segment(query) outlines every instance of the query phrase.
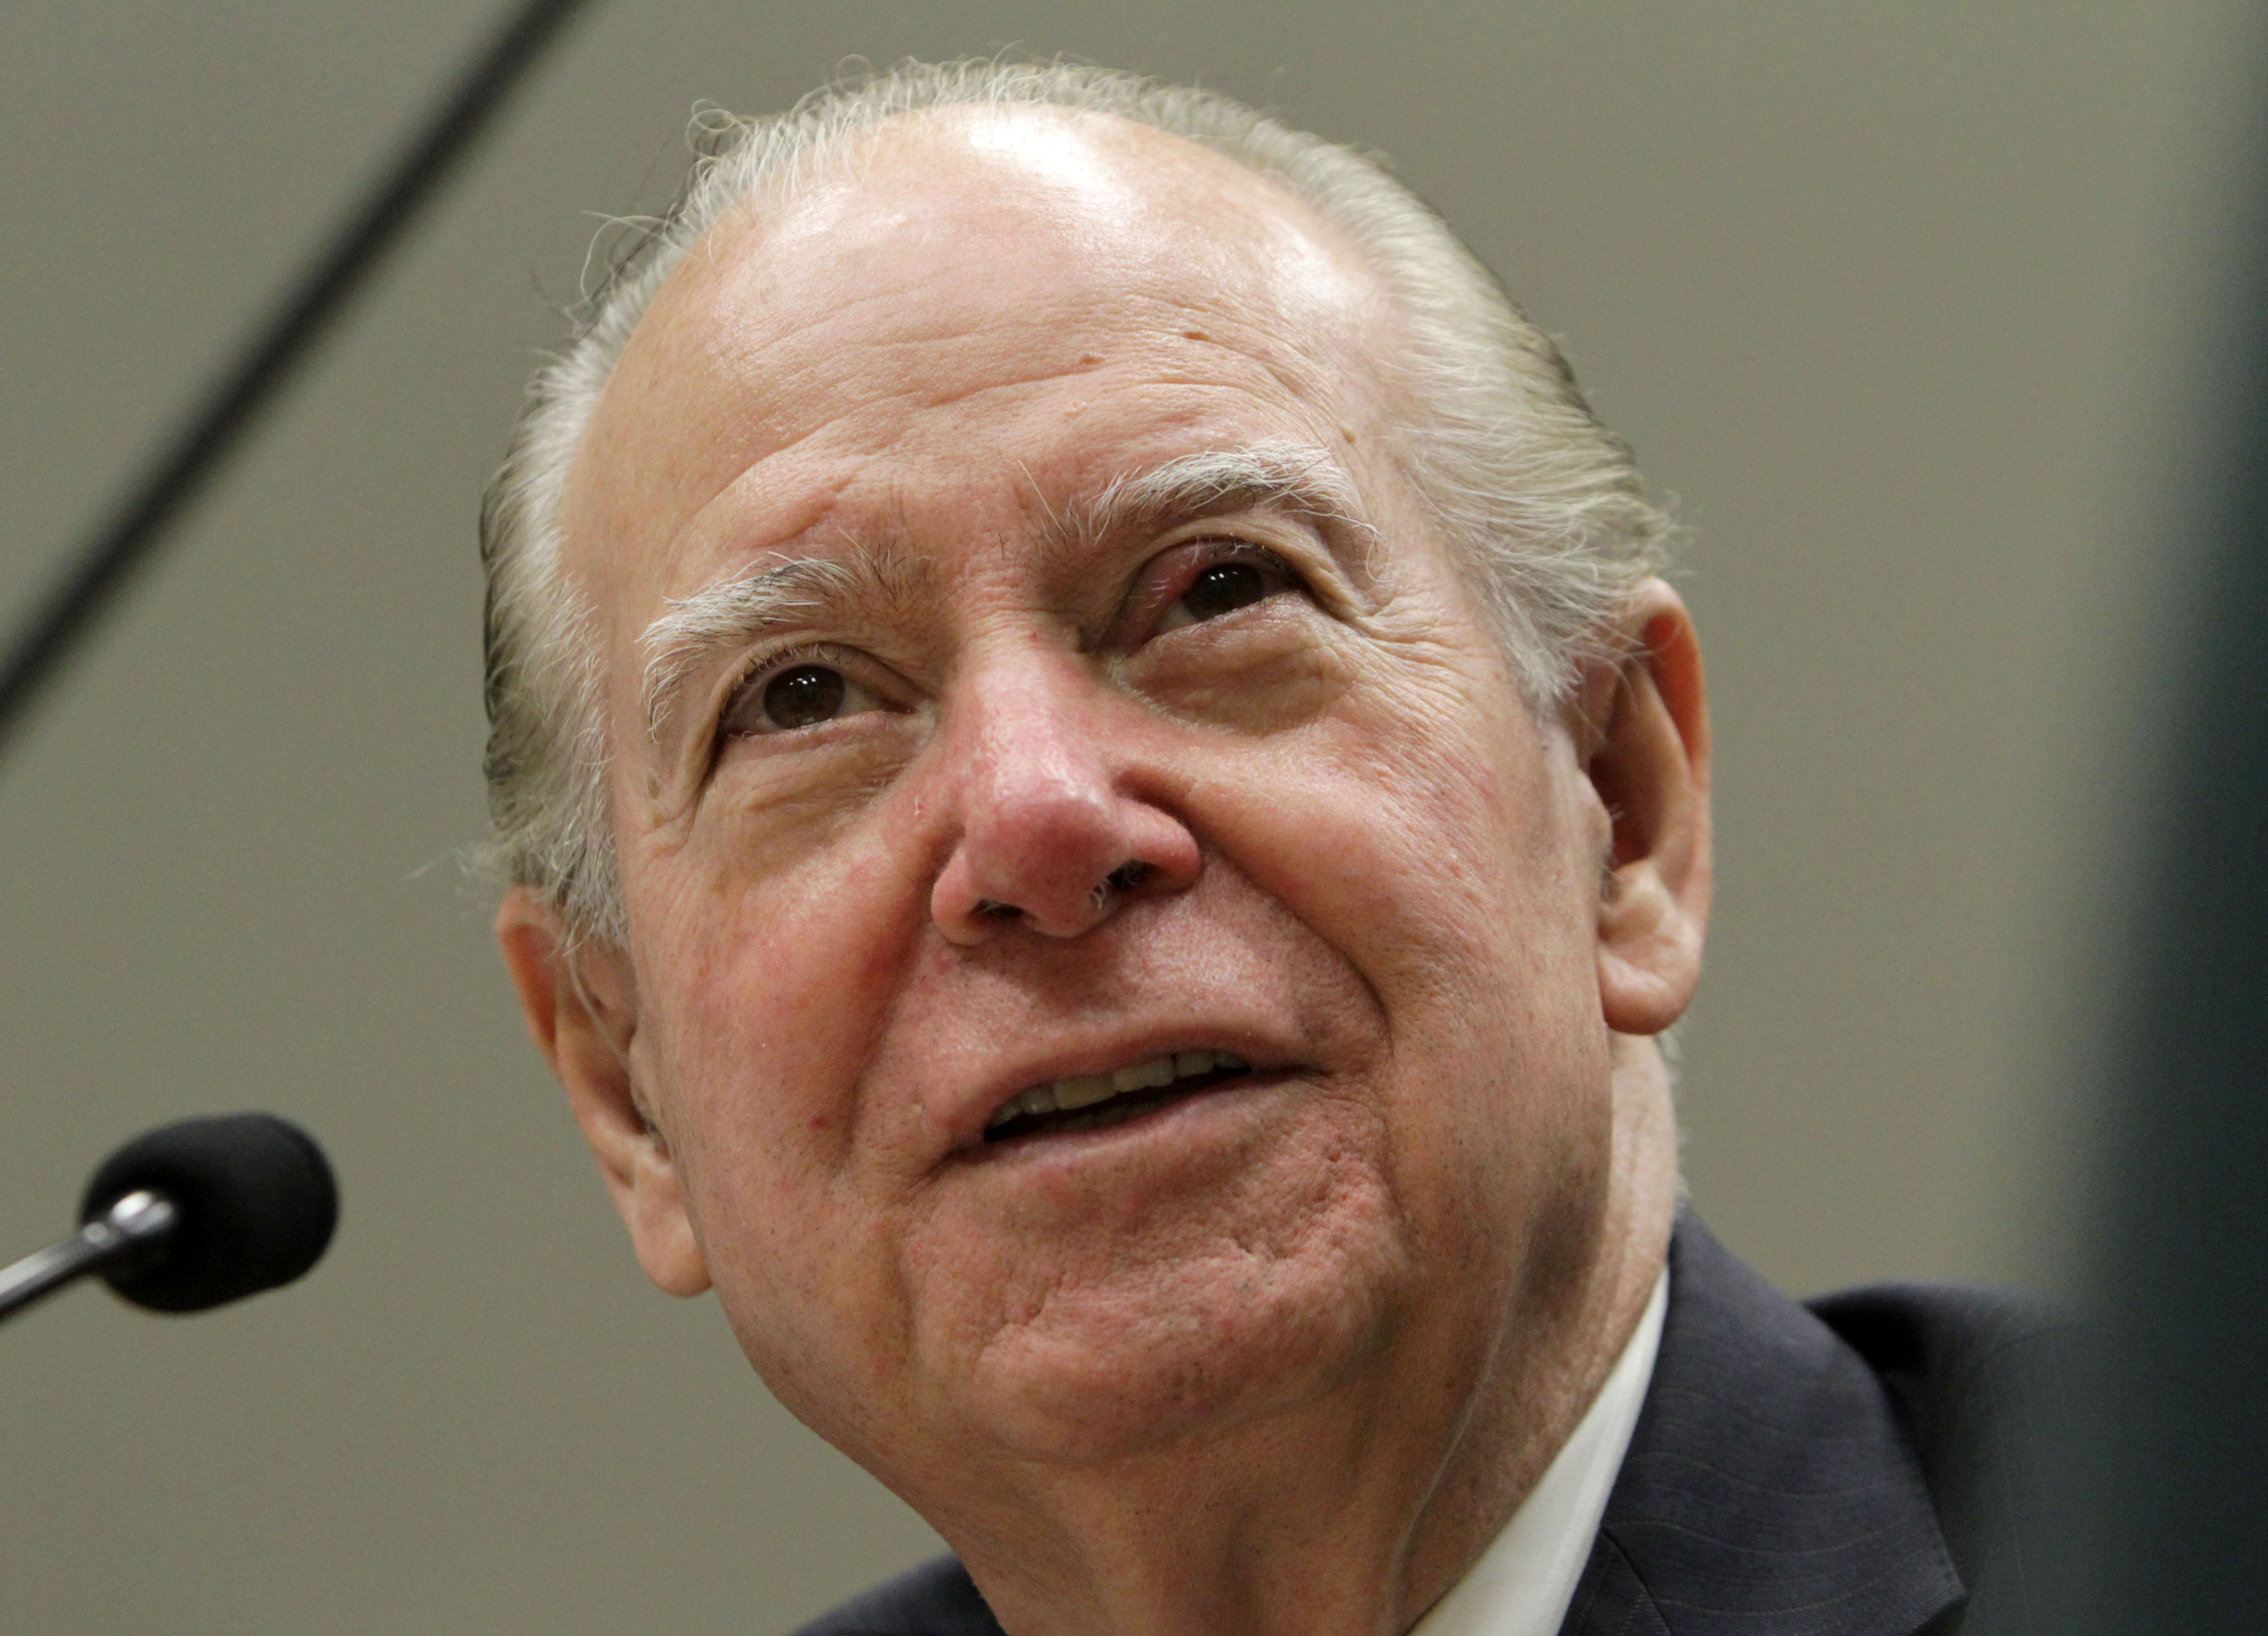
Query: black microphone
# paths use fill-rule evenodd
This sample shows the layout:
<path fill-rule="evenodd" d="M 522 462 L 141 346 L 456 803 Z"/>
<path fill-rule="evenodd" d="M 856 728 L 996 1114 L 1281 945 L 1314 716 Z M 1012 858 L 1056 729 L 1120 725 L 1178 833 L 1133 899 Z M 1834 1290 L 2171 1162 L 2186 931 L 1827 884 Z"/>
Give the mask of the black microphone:
<path fill-rule="evenodd" d="M 149 1131 L 120 1148 L 98 1169 L 84 1197 L 78 1233 L 0 1271 L 0 1319 L 84 1276 L 99 1271 L 123 1299 L 155 1310 L 177 1313 L 201 1310 L 291 1282 L 306 1272 L 326 1250 L 335 1226 L 338 1205 L 335 1177 L 320 1147 L 304 1131 L 274 1116 L 254 1113 L 186 1120 Z"/>

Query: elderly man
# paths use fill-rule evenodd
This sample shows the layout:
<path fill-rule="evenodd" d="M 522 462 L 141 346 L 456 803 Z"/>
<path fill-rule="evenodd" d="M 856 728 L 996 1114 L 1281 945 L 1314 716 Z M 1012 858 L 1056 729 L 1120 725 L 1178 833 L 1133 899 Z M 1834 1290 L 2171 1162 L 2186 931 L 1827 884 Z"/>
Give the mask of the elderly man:
<path fill-rule="evenodd" d="M 747 1355 L 779 1399 L 928 1518 L 956 1552 L 813 1626 L 821 1632 L 1911 1632 L 1952 1626 L 1964 1598 L 1911 1382 L 1939 1367 L 1924 1301 L 1846 1301 L 1836 1329 L 1774 1295 L 1679 1214 L 1675 1130 L 1659 1035 L 1696 988 L 1709 894 L 1708 733 L 1696 635 L 1660 566 L 1666 529 L 1557 357 L 1436 219 L 1372 162 L 1214 98 L 1094 70 L 911 66 L 764 122 L 716 122 L 682 204 L 601 290 L 574 345 L 541 377 L 488 507 L 492 793 L 509 891 L 497 931 L 534 1036 L 563 1082 L 645 1271 L 667 1292 L 715 1290 Z"/>

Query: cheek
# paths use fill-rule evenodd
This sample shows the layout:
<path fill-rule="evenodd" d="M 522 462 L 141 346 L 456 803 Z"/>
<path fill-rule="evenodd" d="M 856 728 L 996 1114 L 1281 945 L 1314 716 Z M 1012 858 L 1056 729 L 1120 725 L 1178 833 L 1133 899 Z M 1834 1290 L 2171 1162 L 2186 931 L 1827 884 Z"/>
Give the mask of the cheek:
<path fill-rule="evenodd" d="M 1346 712 L 1301 734 L 1299 744 L 1266 747 L 1214 814 L 1217 837 L 1258 887 L 1343 957 L 1372 991 L 1389 1035 L 1397 1190 L 1452 1243 L 1469 1241 L 1455 1218 L 1467 1211 L 1502 1223 L 1506 1211 L 1550 1213 L 1595 1190 L 1608 1131 L 1609 1038 L 1595 990 L 1595 904 L 1572 768 L 1525 718 L 1495 720 L 1468 705 L 1458 710 Z"/>
<path fill-rule="evenodd" d="M 810 854 L 795 873 L 751 882 L 683 867 L 630 903 L 638 969 L 660 979 L 641 993 L 640 1068 L 682 1179 L 687 1207 L 722 1301 L 753 1361 L 784 1399 L 795 1400 L 800 1375 L 873 1367 L 894 1351 L 874 1330 L 887 1327 L 887 1302 L 846 1222 L 871 1233 L 888 1203 L 851 1161 L 870 1138 L 861 1124 L 880 1116 L 857 1094 L 863 1065 L 907 947 L 903 886 L 886 866 L 845 846 Z"/>
<path fill-rule="evenodd" d="M 846 824 L 818 843 L 752 862 L 747 826 L 730 814 L 641 869 L 629 903 L 638 970 L 658 979 L 640 998 L 659 1065 L 677 1095 L 696 1097 L 703 1131 L 764 1131 L 784 1146 L 775 1157 L 819 1160 L 848 1144 L 858 1065 L 913 941 L 920 898 L 863 825 Z"/>
<path fill-rule="evenodd" d="M 1479 1003 L 1488 1011 L 1588 978 L 1587 945 L 1595 918 L 1565 779 L 1550 759 L 1547 745 L 1523 719 L 1490 735 L 1486 718 L 1467 707 L 1425 710 L 1361 701 L 1293 738 L 1256 746 L 1253 765 L 1219 783 L 1218 842 L 1251 877 L 1395 1001 L 1388 1014 Z"/>

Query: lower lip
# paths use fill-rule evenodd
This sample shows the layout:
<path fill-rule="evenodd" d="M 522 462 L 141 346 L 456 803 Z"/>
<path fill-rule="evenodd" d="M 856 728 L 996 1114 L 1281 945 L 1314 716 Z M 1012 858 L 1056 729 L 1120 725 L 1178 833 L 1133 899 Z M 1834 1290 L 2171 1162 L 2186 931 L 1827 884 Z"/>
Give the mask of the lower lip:
<path fill-rule="evenodd" d="M 1130 1117 L 1090 1129 L 1035 1133 L 964 1149 L 960 1156 L 968 1161 L 987 1163 L 1042 1162 L 1051 1158 L 1075 1159 L 1098 1153 L 1106 1147 L 1138 1144 L 1165 1137 L 1179 1126 L 1229 1110 L 1227 1104 L 1247 1102 L 1252 1094 L 1289 1082 L 1297 1070 L 1245 1073 L 1149 1106 Z"/>

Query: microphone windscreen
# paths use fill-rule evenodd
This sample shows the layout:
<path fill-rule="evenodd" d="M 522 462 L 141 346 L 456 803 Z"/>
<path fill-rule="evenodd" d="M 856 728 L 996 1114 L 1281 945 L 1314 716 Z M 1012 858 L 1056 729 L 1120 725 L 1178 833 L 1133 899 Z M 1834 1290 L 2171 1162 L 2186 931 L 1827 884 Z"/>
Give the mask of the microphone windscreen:
<path fill-rule="evenodd" d="M 166 1196 L 180 1215 L 165 1251 L 149 1264 L 122 1267 L 106 1276 L 121 1296 L 143 1307 L 166 1312 L 194 1312 L 287 1283 L 305 1273 L 326 1250 L 336 1222 L 338 1200 L 332 1170 L 317 1144 L 299 1128 L 271 1115 L 253 1113 L 187 1120 L 148 1131 L 118 1150 L 97 1171 L 82 1202 L 81 1222 L 100 1216 L 128 1194 L 144 1189 Z"/>

